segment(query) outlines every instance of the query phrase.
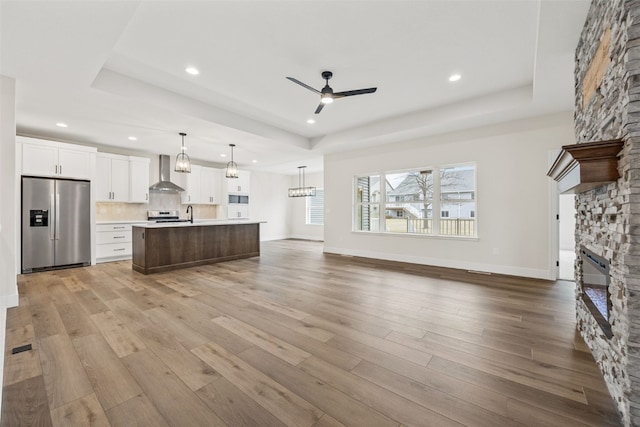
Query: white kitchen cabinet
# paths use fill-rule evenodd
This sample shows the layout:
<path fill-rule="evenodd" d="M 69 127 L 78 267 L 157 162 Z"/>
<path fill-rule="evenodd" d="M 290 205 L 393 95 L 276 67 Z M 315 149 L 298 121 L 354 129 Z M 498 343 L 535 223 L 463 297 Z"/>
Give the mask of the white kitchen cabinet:
<path fill-rule="evenodd" d="M 225 170 L 222 171 L 222 176 L 225 181 L 228 194 L 249 194 L 250 190 L 250 172 L 244 171 L 238 171 L 238 178 L 225 178 Z"/>
<path fill-rule="evenodd" d="M 249 219 L 250 187 L 250 172 L 246 171 L 238 171 L 239 178 L 225 178 L 225 170 L 222 170 L 221 176 L 222 184 L 222 198 L 221 203 L 227 205 L 226 213 L 228 219 Z"/>
<path fill-rule="evenodd" d="M 96 262 L 99 263 L 128 259 L 132 259 L 132 226 L 141 222 L 132 222 L 128 223 L 122 222 L 115 222 L 111 223 L 102 223 L 96 225 Z"/>
<path fill-rule="evenodd" d="M 183 204 L 201 204 L 201 171 L 202 167 L 197 165 L 191 165 L 191 173 L 176 173 L 179 177 L 179 182 L 185 191 L 181 193 L 181 199 Z"/>
<path fill-rule="evenodd" d="M 95 191 L 96 201 L 119 202 L 129 202 L 129 157 L 119 155 L 104 153 L 98 153 L 96 157 L 96 178 Z"/>
<path fill-rule="evenodd" d="M 200 203 L 203 204 L 209 204 L 211 205 L 220 204 L 221 200 L 220 177 L 220 170 L 206 167 L 202 167 L 201 172 Z"/>
<path fill-rule="evenodd" d="M 93 168 L 96 148 L 56 142 L 23 137 L 18 137 L 16 140 L 22 144 L 22 155 L 21 174 L 31 176 L 41 176 L 67 178 L 84 179 L 91 180 L 93 175 Z"/>
<path fill-rule="evenodd" d="M 249 219 L 249 204 L 229 204 L 227 210 L 227 218 L 231 220 L 234 219 Z"/>
<path fill-rule="evenodd" d="M 133 203 L 149 203 L 149 175 L 150 159 L 146 158 L 129 156 L 129 174 L 130 186 L 129 201 Z"/>

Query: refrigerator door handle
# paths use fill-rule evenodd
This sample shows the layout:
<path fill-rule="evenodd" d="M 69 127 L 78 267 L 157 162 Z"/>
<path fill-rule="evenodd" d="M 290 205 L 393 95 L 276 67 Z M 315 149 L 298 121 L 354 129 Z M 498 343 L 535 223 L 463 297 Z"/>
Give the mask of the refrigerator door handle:
<path fill-rule="evenodd" d="M 60 194 L 56 193 L 55 214 L 55 240 L 59 240 L 60 217 Z"/>
<path fill-rule="evenodd" d="M 54 240 L 55 238 L 55 233 L 54 235 L 55 230 L 55 226 L 53 222 L 49 220 L 49 226 L 50 240 Z M 54 196 L 53 192 L 50 196 L 49 215 L 53 214 L 55 203 Z"/>

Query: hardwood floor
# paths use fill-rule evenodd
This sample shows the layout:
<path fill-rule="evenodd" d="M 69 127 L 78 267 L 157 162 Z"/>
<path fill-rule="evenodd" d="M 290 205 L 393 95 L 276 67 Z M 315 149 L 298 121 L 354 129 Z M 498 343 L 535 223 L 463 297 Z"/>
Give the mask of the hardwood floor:
<path fill-rule="evenodd" d="M 128 260 L 89 267 L 19 276 L 20 307 L 8 309 L 2 414 L 2 426 L 316 426 L 617 426 L 621 423 L 597 367 L 575 327 L 573 284 L 493 275 L 489 276 L 443 269 L 322 254 L 322 245 L 315 242 L 287 240 L 262 243 L 262 256 L 146 276 L 133 271 Z M 10 349 L 30 342 L 34 349 L 13 355 Z"/>

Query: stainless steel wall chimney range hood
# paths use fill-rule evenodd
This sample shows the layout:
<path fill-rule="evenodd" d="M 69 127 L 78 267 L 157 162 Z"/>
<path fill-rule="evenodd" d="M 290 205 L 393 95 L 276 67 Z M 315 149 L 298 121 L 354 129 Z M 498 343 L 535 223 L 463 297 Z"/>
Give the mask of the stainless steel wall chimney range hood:
<path fill-rule="evenodd" d="M 175 193 L 186 191 L 184 189 L 175 184 L 170 181 L 170 172 L 171 168 L 170 163 L 170 155 L 159 155 L 159 182 L 156 183 L 149 187 L 150 191 L 158 192 Z"/>

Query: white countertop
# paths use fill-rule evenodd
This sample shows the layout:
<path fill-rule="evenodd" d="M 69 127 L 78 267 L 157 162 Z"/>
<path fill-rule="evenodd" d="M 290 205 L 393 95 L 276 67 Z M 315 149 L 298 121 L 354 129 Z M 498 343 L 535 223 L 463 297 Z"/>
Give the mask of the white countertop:
<path fill-rule="evenodd" d="M 162 223 L 150 222 L 144 223 L 134 224 L 134 226 L 146 228 L 157 228 L 180 227 L 205 226 L 231 225 L 240 224 L 253 224 L 266 223 L 266 221 L 248 220 L 250 219 L 242 220 L 198 220 L 196 219 L 194 223 L 188 222 L 168 222 Z"/>
<path fill-rule="evenodd" d="M 104 220 L 102 221 L 96 221 L 96 225 L 111 224 L 144 224 L 150 222 L 146 220 Z"/>

